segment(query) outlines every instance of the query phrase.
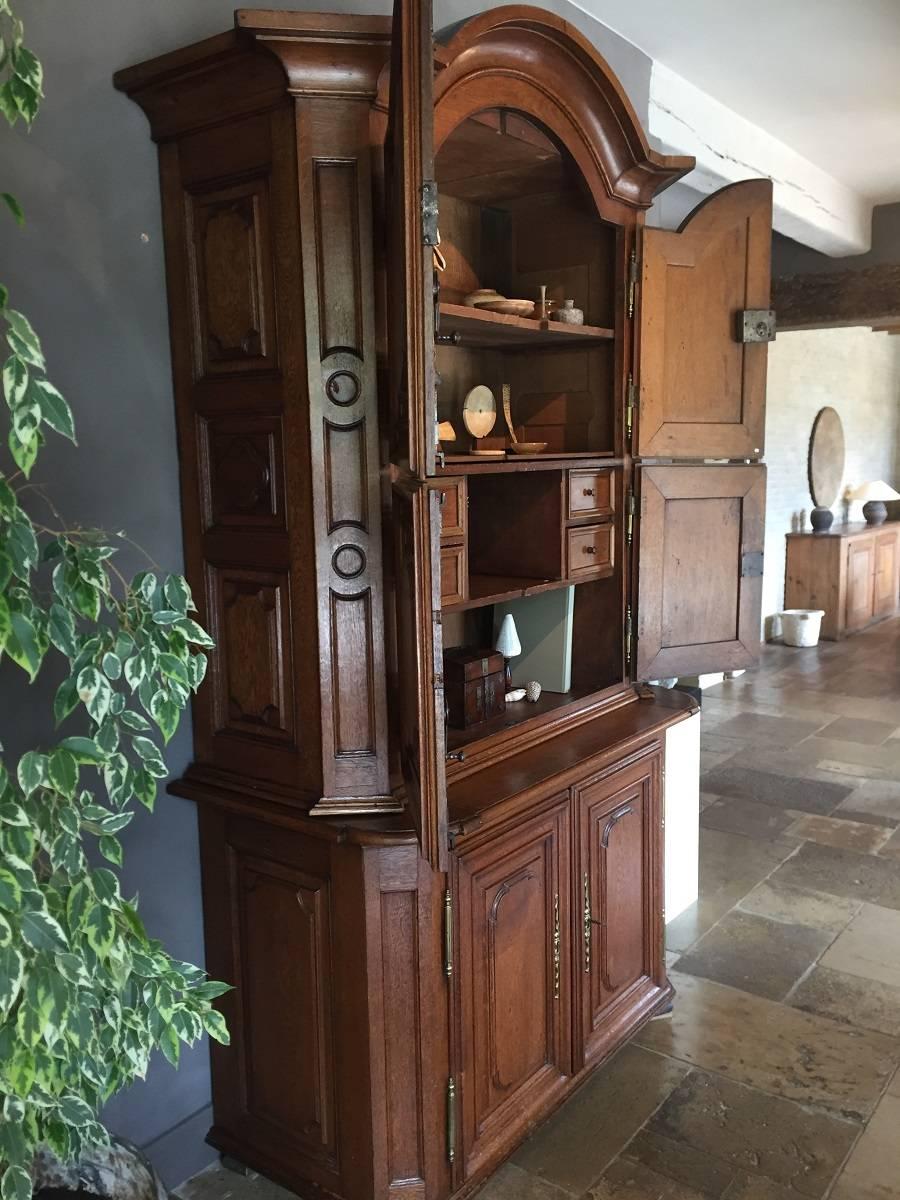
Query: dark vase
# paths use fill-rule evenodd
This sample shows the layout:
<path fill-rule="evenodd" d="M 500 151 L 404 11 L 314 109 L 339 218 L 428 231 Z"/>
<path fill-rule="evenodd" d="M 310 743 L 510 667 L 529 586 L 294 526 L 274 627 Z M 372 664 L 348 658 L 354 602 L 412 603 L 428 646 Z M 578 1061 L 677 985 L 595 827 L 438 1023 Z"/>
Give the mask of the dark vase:
<path fill-rule="evenodd" d="M 811 510 L 810 517 L 810 521 L 814 532 L 826 532 L 831 528 L 834 518 L 833 512 L 830 508 L 822 507 L 816 507 Z"/>
<path fill-rule="evenodd" d="M 862 513 L 867 523 L 871 525 L 877 525 L 883 523 L 887 516 L 886 504 L 882 501 L 869 501 L 863 505 Z"/>

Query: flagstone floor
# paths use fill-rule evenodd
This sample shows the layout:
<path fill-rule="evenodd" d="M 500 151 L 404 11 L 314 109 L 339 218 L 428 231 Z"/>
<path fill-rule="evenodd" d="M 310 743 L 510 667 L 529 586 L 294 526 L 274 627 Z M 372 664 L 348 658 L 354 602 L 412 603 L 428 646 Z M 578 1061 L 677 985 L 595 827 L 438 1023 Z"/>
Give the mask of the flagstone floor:
<path fill-rule="evenodd" d="M 840 644 L 824 643 L 814 650 L 767 646 L 760 669 L 706 691 L 702 700 L 701 899 L 668 927 L 668 960 L 677 992 L 672 1019 L 653 1021 L 528 1141 L 479 1193 L 479 1200 L 883 1200 L 900 1200 L 900 620 L 895 619 Z M 260 1178 L 241 1178 L 214 1167 L 180 1189 L 182 1200 L 278 1200 L 288 1195 Z"/>

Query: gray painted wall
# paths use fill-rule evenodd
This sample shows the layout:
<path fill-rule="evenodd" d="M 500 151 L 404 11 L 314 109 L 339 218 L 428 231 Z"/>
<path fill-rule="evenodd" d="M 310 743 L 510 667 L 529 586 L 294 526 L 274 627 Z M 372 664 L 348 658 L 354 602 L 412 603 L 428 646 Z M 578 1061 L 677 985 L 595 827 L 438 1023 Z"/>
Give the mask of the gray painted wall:
<path fill-rule="evenodd" d="M 110 85 L 114 70 L 224 30 L 232 24 L 233 0 L 19 0 L 30 45 L 45 65 L 47 99 L 32 133 L 3 131 L 3 181 L 23 202 L 29 222 L 18 234 L 9 221 L 2 223 L 2 279 L 10 287 L 12 303 L 29 315 L 42 338 L 52 378 L 74 405 L 80 444 L 78 452 L 57 439 L 45 450 L 37 476 L 69 521 L 128 532 L 166 571 L 182 569 L 175 431 L 170 376 L 156 156 L 142 112 Z M 191 804 L 162 794 L 154 818 L 142 812 L 125 834 L 125 888 L 139 891 L 146 924 L 179 958 L 204 961 L 195 809 Z M 206 1047 L 185 1053 L 177 1075 L 163 1060 L 154 1063 L 147 1080 L 110 1102 L 106 1114 L 109 1127 L 147 1148 L 172 1187 L 212 1159 L 202 1140 L 209 1123 L 209 1077 Z M 651 60 L 565 0 L 546 5 L 565 16 L 596 43 L 620 77 L 641 119 L 646 120 Z M 12 675 L 1 670 L 2 738 L 10 751 L 44 743 L 53 735 L 44 718 L 57 681 L 41 677 L 23 704 L 10 702 Z M 474 0 L 440 0 L 434 24 L 446 25 L 486 6 Z M 187 721 L 168 749 L 167 760 L 174 776 L 184 770 L 192 751 Z M 307 7 L 360 12 L 389 11 L 389 4 L 368 0 L 322 0 Z M 130 549 L 122 554 L 122 566 L 137 571 L 145 562 Z"/>

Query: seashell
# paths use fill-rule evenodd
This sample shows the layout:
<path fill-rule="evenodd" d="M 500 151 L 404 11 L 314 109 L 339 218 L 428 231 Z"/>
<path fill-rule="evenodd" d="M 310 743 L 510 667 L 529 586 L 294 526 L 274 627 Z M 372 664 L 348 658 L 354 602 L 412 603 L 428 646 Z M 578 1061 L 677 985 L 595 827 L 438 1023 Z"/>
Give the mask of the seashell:
<path fill-rule="evenodd" d="M 526 689 L 522 687 L 515 688 L 505 694 L 505 699 L 506 703 L 512 703 L 520 701 L 524 699 L 526 695 Z"/>
<path fill-rule="evenodd" d="M 542 685 L 537 681 L 531 681 L 527 683 L 525 691 L 527 700 L 533 703 L 538 701 L 542 693 Z"/>

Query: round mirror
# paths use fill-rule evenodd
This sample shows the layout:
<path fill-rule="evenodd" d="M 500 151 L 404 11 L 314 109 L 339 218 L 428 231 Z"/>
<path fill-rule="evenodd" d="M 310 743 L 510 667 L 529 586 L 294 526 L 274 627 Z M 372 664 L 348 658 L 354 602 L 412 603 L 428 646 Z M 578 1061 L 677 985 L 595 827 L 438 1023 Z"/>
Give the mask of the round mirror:
<path fill-rule="evenodd" d="M 496 422 L 496 405 L 495 398 L 491 390 L 486 385 L 478 385 L 469 391 L 465 397 L 463 407 L 463 422 L 468 433 L 476 439 L 485 437 L 492 431 Z"/>
<path fill-rule="evenodd" d="M 837 500 L 845 469 L 845 450 L 844 433 L 840 416 L 833 407 L 825 407 L 819 411 L 815 419 L 810 439 L 808 466 L 809 485 L 813 503 L 818 507 L 831 508 Z"/>

